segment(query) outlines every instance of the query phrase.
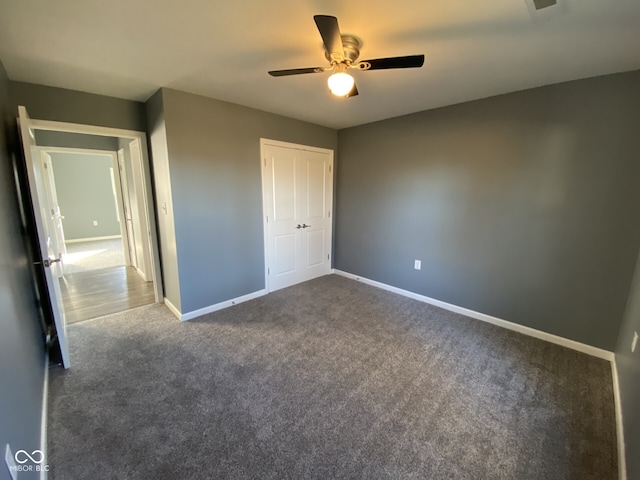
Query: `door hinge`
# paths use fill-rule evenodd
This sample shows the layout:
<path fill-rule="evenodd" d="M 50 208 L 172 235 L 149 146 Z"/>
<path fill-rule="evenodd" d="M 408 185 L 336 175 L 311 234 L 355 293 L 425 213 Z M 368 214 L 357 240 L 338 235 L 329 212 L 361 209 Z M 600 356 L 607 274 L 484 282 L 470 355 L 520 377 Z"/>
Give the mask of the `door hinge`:
<path fill-rule="evenodd" d="M 329 173 L 333 172 L 332 171 L 332 167 L 333 166 L 329 165 Z"/>
<path fill-rule="evenodd" d="M 267 165 L 267 160 L 268 159 L 264 158 L 264 167 L 268 166 Z"/>
<path fill-rule="evenodd" d="M 266 219 L 266 223 L 269 223 L 269 218 L 267 214 Z"/>
<path fill-rule="evenodd" d="M 330 219 L 331 215 L 331 211 L 328 211 L 328 216 Z"/>
<path fill-rule="evenodd" d="M 330 255 L 328 253 L 327 257 L 328 261 L 330 259 Z"/>
<path fill-rule="evenodd" d="M 268 267 L 267 271 L 267 274 L 270 275 L 270 269 Z"/>

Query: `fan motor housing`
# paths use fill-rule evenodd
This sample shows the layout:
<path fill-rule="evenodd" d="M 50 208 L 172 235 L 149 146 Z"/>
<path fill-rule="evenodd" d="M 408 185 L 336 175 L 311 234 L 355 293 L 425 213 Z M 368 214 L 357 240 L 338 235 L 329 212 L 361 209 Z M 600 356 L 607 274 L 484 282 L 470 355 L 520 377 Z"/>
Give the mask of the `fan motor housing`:
<path fill-rule="evenodd" d="M 360 55 L 360 48 L 362 45 L 361 41 L 356 37 L 352 35 L 341 35 L 343 45 L 344 53 L 344 58 L 350 63 L 355 63 Z M 325 56 L 330 63 L 332 60 L 329 55 L 329 53 L 325 51 Z"/>

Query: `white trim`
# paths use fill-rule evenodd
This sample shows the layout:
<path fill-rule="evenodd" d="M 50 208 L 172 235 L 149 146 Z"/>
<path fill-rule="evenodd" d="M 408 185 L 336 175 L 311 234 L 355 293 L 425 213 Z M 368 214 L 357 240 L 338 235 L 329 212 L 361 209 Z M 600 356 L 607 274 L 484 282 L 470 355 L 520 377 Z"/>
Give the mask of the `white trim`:
<path fill-rule="evenodd" d="M 621 399 L 620 392 L 619 379 L 615 355 L 611 362 L 615 410 L 616 420 L 617 442 L 619 480 L 627 480 L 626 463 L 623 421 Z"/>
<path fill-rule="evenodd" d="M 172 313 L 180 320 L 181 320 L 181 316 L 182 316 L 179 310 L 168 298 L 164 297 L 164 303 L 171 312 Z"/>
<path fill-rule="evenodd" d="M 266 165 L 266 158 L 265 153 L 266 139 L 260 137 L 260 155 L 261 187 L 262 218 L 263 234 L 264 269 L 264 283 L 266 292 L 270 292 L 269 278 L 270 274 L 268 240 L 268 229 L 267 220 L 268 208 L 265 196 L 266 187 L 265 189 L 266 173 L 265 174 Z"/>
<path fill-rule="evenodd" d="M 144 271 L 143 271 L 136 266 L 134 268 L 136 272 L 141 278 L 143 281 L 148 282 L 147 276 L 145 275 Z"/>
<path fill-rule="evenodd" d="M 260 138 L 261 146 L 265 145 L 269 145 L 281 147 L 314 152 L 325 153 L 333 155 L 334 151 L 331 149 L 321 147 L 317 147 L 299 144 L 281 141 L 264 138 Z"/>
<path fill-rule="evenodd" d="M 180 321 L 188 321 L 203 315 L 227 308 L 265 295 L 268 293 L 266 289 L 263 289 L 249 294 L 225 301 L 206 307 L 179 315 Z"/>
<path fill-rule="evenodd" d="M 140 138 L 142 136 L 146 136 L 145 132 L 134 130 L 127 130 L 115 128 L 75 123 L 33 119 L 31 119 L 31 125 L 34 129 L 43 130 L 50 130 L 62 132 L 75 133 L 114 137 L 120 137 L 130 139 Z"/>
<path fill-rule="evenodd" d="M 47 429 L 48 407 L 48 396 L 49 374 L 49 360 L 48 355 L 45 355 L 44 364 L 44 376 L 42 400 L 41 423 L 40 451 L 42 452 L 45 459 L 45 465 L 47 462 Z M 40 473 L 40 480 L 47 480 L 48 473 L 43 469 Z"/>
<path fill-rule="evenodd" d="M 78 243 L 95 241 L 108 240 L 117 239 L 123 237 L 120 235 L 111 235 L 111 236 L 89 237 L 85 238 L 65 240 L 65 244 L 74 243 Z"/>
<path fill-rule="evenodd" d="M 386 290 L 454 312 L 529 336 L 543 340 L 575 350 L 604 360 L 613 361 L 614 357 L 613 352 L 595 347 L 562 337 L 485 314 L 405 290 L 385 284 L 343 271 L 335 269 L 335 274 L 343 276 L 379 288 Z"/>
<path fill-rule="evenodd" d="M 155 289 L 155 299 L 156 303 L 160 303 L 164 296 L 160 258 L 160 253 L 158 235 L 158 227 L 156 223 L 156 199 L 153 190 L 153 181 L 151 175 L 151 159 L 149 155 L 149 147 L 147 143 L 146 133 L 138 136 L 142 167 L 144 191 L 143 196 L 146 207 L 147 226 L 147 230 L 149 246 L 150 273 Z"/>
<path fill-rule="evenodd" d="M 62 147 L 40 146 L 36 146 L 37 149 L 50 153 L 61 153 L 77 155 L 105 156 L 111 157 L 116 154 L 116 151 L 109 150 L 91 149 L 72 147 Z"/>
<path fill-rule="evenodd" d="M 131 266 L 128 242 L 124 240 L 127 238 L 127 229 L 124 205 L 124 198 L 122 188 L 122 183 L 120 165 L 117 152 L 112 152 L 112 162 L 111 175 L 112 185 L 118 217 L 118 221 L 120 229 L 120 234 L 122 239 L 121 243 L 126 266 Z"/>
<path fill-rule="evenodd" d="M 131 215 L 130 198 L 126 176 L 126 170 L 124 148 L 119 148 L 116 153 L 116 162 L 119 184 L 119 188 L 122 210 L 121 230 L 123 249 L 125 257 L 125 262 L 126 266 L 135 266 L 132 260 L 131 244 L 136 243 L 131 240 L 132 234 L 132 228 L 127 219 L 127 212 L 130 218 Z"/>

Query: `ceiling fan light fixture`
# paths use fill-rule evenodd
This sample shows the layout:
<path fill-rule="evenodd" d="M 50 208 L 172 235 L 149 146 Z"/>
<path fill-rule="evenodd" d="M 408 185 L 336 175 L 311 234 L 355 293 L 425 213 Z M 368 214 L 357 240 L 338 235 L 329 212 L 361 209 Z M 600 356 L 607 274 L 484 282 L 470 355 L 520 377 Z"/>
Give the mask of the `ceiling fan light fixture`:
<path fill-rule="evenodd" d="M 359 95 L 354 79 L 347 71 L 352 68 L 362 71 L 414 68 L 421 68 L 424 63 L 424 55 L 413 55 L 397 57 L 377 58 L 358 62 L 360 52 L 361 42 L 358 38 L 352 35 L 341 35 L 336 17 L 327 15 L 314 15 L 314 20 L 324 44 L 325 56 L 330 63 L 330 67 L 311 67 L 268 71 L 269 75 L 276 77 L 315 73 L 331 72 L 328 81 L 328 86 L 332 94 L 345 98 L 355 97 Z M 553 2 L 561 0 L 535 0 Z M 534 0 L 524 0 L 529 2 Z"/>
<path fill-rule="evenodd" d="M 344 97 L 350 92 L 353 87 L 354 83 L 354 78 L 347 73 L 343 72 L 338 72 L 331 75 L 328 79 L 328 85 L 330 90 L 334 95 Z"/>
<path fill-rule="evenodd" d="M 337 96 L 344 97 L 353 89 L 354 83 L 354 78 L 346 72 L 342 71 L 337 71 L 331 75 L 328 79 L 328 85 L 330 90 L 333 94 Z"/>

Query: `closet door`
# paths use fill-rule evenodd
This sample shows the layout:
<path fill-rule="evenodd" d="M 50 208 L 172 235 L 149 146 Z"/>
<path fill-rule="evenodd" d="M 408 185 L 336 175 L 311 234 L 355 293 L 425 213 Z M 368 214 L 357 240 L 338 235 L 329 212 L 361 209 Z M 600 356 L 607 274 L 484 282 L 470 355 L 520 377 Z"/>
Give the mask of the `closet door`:
<path fill-rule="evenodd" d="M 333 156 L 331 151 L 300 146 L 291 146 L 263 141 L 262 149 L 263 163 L 263 201 L 265 213 L 265 247 L 268 291 L 272 291 L 330 273 L 331 267 L 331 251 L 332 239 L 331 216 L 333 192 Z"/>
<path fill-rule="evenodd" d="M 298 165 L 300 173 L 298 186 L 299 218 L 301 222 L 301 251 L 299 269 L 302 282 L 329 273 L 331 269 L 330 254 L 332 241 L 331 232 L 331 219 L 330 215 L 332 196 L 332 167 L 331 156 L 326 153 L 311 151 L 302 151 Z"/>

